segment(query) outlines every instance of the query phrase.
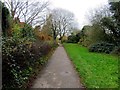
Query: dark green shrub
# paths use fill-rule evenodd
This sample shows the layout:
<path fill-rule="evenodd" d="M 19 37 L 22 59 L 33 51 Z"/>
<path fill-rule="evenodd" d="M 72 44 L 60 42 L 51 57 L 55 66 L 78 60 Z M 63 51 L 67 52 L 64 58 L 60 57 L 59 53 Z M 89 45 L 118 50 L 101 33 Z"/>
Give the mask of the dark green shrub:
<path fill-rule="evenodd" d="M 115 46 L 114 44 L 103 42 L 99 42 L 101 43 L 96 43 L 90 46 L 89 47 L 89 51 L 92 52 L 97 52 L 102 53 L 100 52 L 107 53 L 108 54 L 112 52 Z"/>
<path fill-rule="evenodd" d="M 68 35 L 68 39 L 67 42 L 70 43 L 75 43 L 79 42 L 80 37 L 77 35 L 73 35 L 73 34 L 69 36 Z"/>
<path fill-rule="evenodd" d="M 2 76 L 3 82 L 2 80 L 3 88 L 8 88 L 6 87 L 12 88 L 16 87 L 21 88 L 26 83 L 30 76 L 34 71 L 35 67 L 39 65 L 39 66 L 42 65 L 46 62 L 43 58 L 44 57 L 50 52 L 52 48 L 52 44 L 50 45 L 49 43 L 45 42 L 39 42 L 39 43 L 27 41 L 23 39 L 21 40 L 22 39 L 10 38 L 5 38 L 4 40 L 3 38 L 2 49 L 2 62 L 3 60 L 2 64 L 3 68 L 2 66 L 2 74 L 3 78 Z"/>
<path fill-rule="evenodd" d="M 22 37 L 26 37 L 30 38 L 34 37 L 33 29 L 32 26 L 31 26 L 27 24 L 26 23 L 22 29 L 21 27 L 21 31 Z"/>
<path fill-rule="evenodd" d="M 2 32 L 3 36 L 8 36 L 10 33 L 10 14 L 8 8 L 4 5 L 5 4 L 0 1 L 0 5 L 2 5 L 2 9 L 1 7 L 2 11 L 2 24 L 1 22 L 2 26 Z M 0 14 L 1 14 L 1 13 L 0 12 Z"/>

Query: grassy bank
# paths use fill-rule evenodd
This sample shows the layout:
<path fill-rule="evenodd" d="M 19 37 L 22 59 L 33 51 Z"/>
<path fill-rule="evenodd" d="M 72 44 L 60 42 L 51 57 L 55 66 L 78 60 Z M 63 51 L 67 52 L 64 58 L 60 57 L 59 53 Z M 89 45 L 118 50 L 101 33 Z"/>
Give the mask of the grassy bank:
<path fill-rule="evenodd" d="M 89 88 L 117 88 L 118 86 L 118 58 L 114 56 L 105 54 L 94 53 L 88 52 L 87 48 L 81 46 L 77 44 L 64 44 L 64 46 L 70 58 L 73 62 L 75 66 L 75 67 L 79 74 L 81 78 L 81 80 L 86 87 Z"/>

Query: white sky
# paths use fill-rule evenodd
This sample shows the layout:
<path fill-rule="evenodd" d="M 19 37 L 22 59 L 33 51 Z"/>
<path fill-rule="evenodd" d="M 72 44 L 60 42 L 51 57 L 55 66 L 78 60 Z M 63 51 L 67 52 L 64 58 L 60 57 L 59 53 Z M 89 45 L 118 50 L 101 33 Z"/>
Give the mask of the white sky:
<path fill-rule="evenodd" d="M 110 0 L 29 0 L 32 1 L 49 1 L 50 2 L 50 6 L 52 9 L 55 8 L 61 8 L 66 9 L 74 13 L 75 16 L 80 28 L 81 28 L 85 25 L 88 25 L 89 24 L 89 20 L 87 20 L 86 13 L 90 11 L 92 9 L 100 7 L 100 6 L 108 4 L 108 1 Z"/>
<path fill-rule="evenodd" d="M 108 3 L 108 0 L 47 0 L 51 2 L 52 9 L 53 8 L 60 8 L 58 7 L 65 9 L 66 9 L 74 13 L 77 20 L 79 24 L 79 27 L 82 28 L 83 26 L 84 25 L 89 24 L 88 21 L 85 16 L 87 14 L 85 13 L 92 9 L 99 7 Z"/>

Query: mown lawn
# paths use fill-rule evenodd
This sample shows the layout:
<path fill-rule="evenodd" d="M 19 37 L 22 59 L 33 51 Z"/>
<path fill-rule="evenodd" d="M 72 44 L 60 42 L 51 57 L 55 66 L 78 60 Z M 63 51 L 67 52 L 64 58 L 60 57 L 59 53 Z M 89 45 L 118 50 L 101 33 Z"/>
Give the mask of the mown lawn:
<path fill-rule="evenodd" d="M 64 46 L 70 58 L 73 62 L 75 66 L 75 67 L 79 74 L 82 82 L 85 86 L 85 87 L 90 88 L 118 88 L 118 58 L 114 56 L 105 54 L 95 53 L 88 52 L 88 49 L 84 47 L 77 44 L 69 44 L 65 43 Z"/>

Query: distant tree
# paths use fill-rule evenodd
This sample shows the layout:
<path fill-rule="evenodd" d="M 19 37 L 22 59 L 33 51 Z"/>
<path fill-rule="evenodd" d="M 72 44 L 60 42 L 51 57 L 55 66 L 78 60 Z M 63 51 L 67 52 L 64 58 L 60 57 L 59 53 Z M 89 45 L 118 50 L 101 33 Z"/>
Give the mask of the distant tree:
<path fill-rule="evenodd" d="M 52 29 L 51 31 L 52 25 L 51 16 L 50 15 L 46 17 L 46 21 L 41 30 L 41 32 L 50 36 L 54 36 L 51 34 L 53 34 Z"/>
<path fill-rule="evenodd" d="M 55 16 L 58 24 L 59 35 L 61 40 L 63 39 L 61 38 L 65 36 L 65 34 L 69 33 L 73 28 L 74 30 L 74 25 L 75 21 L 74 14 L 72 12 L 62 9 L 58 9 L 60 8 L 53 10 L 53 13 L 55 14 L 52 14 L 57 16 Z"/>
<path fill-rule="evenodd" d="M 58 35 L 58 27 L 57 20 L 51 13 L 50 15 L 51 27 L 53 39 L 55 42 Z"/>
<path fill-rule="evenodd" d="M 86 16 L 92 25 L 93 24 L 101 24 L 101 19 L 105 17 L 111 17 L 112 15 L 109 9 L 109 6 L 107 5 L 103 5 L 105 6 L 99 7 L 97 8 L 89 11 L 86 15 Z"/>
<path fill-rule="evenodd" d="M 73 31 L 76 24 L 75 25 L 75 21 L 74 14 L 69 11 L 59 8 L 55 9 L 51 12 L 50 16 L 51 18 L 51 28 L 54 39 L 57 39 L 55 38 L 59 35 L 60 36 L 59 40 L 63 40 L 62 39 L 66 34 L 71 33 L 72 29 Z"/>
<path fill-rule="evenodd" d="M 75 33 L 70 33 L 72 34 L 68 36 L 68 38 L 67 42 L 70 43 L 78 43 L 80 38 L 80 33 L 74 34 Z"/>

